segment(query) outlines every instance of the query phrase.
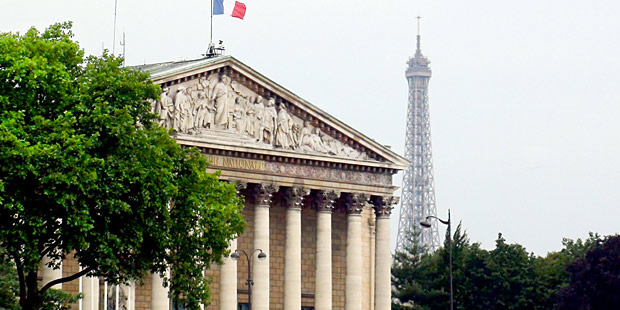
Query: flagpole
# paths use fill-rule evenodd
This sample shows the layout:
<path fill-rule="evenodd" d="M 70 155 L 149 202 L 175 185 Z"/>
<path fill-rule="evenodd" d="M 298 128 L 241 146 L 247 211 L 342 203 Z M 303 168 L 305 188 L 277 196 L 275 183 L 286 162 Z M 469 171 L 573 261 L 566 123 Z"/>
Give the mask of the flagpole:
<path fill-rule="evenodd" d="M 116 33 L 116 29 L 117 11 L 117 1 L 119 0 L 115 0 L 114 12 L 114 16 L 113 35 L 114 36 L 113 41 L 113 46 L 112 55 L 114 55 L 115 51 L 115 47 Z"/>
<path fill-rule="evenodd" d="M 211 4 L 211 16 L 210 37 L 210 45 L 212 44 L 213 28 L 213 1 L 215 0 L 210 0 Z"/>

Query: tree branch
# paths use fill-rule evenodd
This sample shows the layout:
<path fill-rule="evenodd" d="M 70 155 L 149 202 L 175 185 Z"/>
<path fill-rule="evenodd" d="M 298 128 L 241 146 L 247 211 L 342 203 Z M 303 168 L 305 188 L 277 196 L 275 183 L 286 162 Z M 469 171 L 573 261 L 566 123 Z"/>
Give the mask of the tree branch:
<path fill-rule="evenodd" d="M 57 284 L 58 284 L 71 281 L 76 279 L 82 276 L 87 274 L 95 269 L 94 267 L 91 267 L 84 269 L 81 271 L 70 276 L 53 280 L 49 282 L 40 289 L 40 294 L 43 295 L 48 289 Z"/>
<path fill-rule="evenodd" d="M 55 248 L 60 244 L 61 240 L 60 236 L 59 239 L 56 240 L 42 251 L 41 254 L 42 257 L 48 254 Z"/>

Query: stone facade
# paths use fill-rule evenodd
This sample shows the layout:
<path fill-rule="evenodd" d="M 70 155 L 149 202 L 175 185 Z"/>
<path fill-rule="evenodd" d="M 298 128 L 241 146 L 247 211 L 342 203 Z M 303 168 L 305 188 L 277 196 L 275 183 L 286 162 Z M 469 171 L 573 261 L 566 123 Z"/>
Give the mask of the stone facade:
<path fill-rule="evenodd" d="M 235 310 L 238 304 L 249 304 L 247 280 L 251 275 L 254 281 L 251 301 L 253 310 L 298 310 L 302 307 L 330 310 L 388 310 L 390 301 L 389 266 L 389 218 L 391 207 L 396 201 L 392 195 L 396 188 L 392 183 L 392 175 L 407 166 L 406 160 L 271 81 L 232 57 L 227 56 L 211 59 L 141 66 L 142 70 L 150 71 L 154 82 L 162 87 L 161 101 L 153 102 L 153 110 L 162 117 L 162 125 L 174 130 L 173 134 L 179 144 L 198 148 L 211 163 L 208 171 L 220 171 L 221 180 L 243 184 L 237 188 L 245 198 L 245 206 L 242 212 L 247 224 L 246 231 L 231 243 L 231 251 L 242 250 L 254 257 L 249 275 L 245 255 L 236 260 L 225 258 L 223 265 L 214 265 L 204 273 L 211 281 L 212 301 L 203 308 L 210 310 Z M 172 305 L 157 275 L 147 275 L 138 285 L 121 287 L 122 305 L 128 310 L 167 310 Z M 103 309 L 104 295 L 116 292 L 100 280 L 98 307 L 88 304 L 88 310 Z M 69 258 L 62 264 L 65 275 L 76 273 L 79 267 Z M 66 291 L 78 294 L 80 287 L 78 280 L 62 285 Z M 264 262 L 256 258 L 258 248 L 268 255 Z M 262 121 L 268 115 L 275 115 L 272 126 Z"/>

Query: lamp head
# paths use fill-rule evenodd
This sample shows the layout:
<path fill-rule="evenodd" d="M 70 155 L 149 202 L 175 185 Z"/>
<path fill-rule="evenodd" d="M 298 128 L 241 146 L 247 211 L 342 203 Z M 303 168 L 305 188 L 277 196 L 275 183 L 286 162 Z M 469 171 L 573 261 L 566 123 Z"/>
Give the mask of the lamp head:
<path fill-rule="evenodd" d="M 422 226 L 426 228 L 430 228 L 431 227 L 431 223 L 427 220 L 423 220 L 425 221 L 421 221 L 420 224 Z"/>
<path fill-rule="evenodd" d="M 261 249 L 260 251 L 260 252 L 257 257 L 259 258 L 257 259 L 264 260 L 267 256 Z"/>
<path fill-rule="evenodd" d="M 236 261 L 239 257 L 239 255 L 237 251 L 236 251 L 230 255 L 230 259 L 231 258 Z"/>

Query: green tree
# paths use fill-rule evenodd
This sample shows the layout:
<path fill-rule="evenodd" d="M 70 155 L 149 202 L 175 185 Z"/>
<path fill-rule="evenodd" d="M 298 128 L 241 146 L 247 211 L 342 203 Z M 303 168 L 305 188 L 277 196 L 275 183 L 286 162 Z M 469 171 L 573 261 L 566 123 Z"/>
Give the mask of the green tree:
<path fill-rule="evenodd" d="M 170 287 L 171 296 L 184 296 L 187 308 L 198 309 L 200 302 L 208 303 L 207 280 L 201 274 L 211 263 L 218 262 L 226 250 L 228 241 L 243 231 L 244 222 L 240 212 L 242 205 L 233 185 L 220 182 L 217 175 L 206 173 L 207 162 L 196 149 L 181 149 L 167 132 L 156 124 L 156 116 L 150 112 L 150 101 L 156 98 L 158 90 L 145 73 L 121 67 L 122 59 L 109 55 L 86 57 L 72 37 L 69 23 L 52 25 L 42 33 L 32 28 L 24 34 L 0 33 L 0 175 L 0 247 L 5 249 L 2 259 L 13 261 L 19 284 L 19 304 L 24 309 L 41 309 L 44 305 L 45 295 L 51 286 L 87 275 L 99 276 L 114 284 L 141 278 L 150 272 L 163 274 L 171 267 L 164 280 Z M 57 267 L 68 253 L 73 253 L 84 270 L 67 277 L 56 279 L 41 287 L 36 283 L 42 257 L 49 256 L 49 267 Z"/>
<path fill-rule="evenodd" d="M 534 309 L 536 304 L 535 295 L 535 277 L 533 265 L 534 260 L 534 256 L 528 253 L 524 247 L 518 244 L 507 244 L 501 233 L 496 241 L 496 246 L 494 250 L 490 251 L 489 259 L 487 265 L 491 272 L 488 284 L 488 291 L 493 298 L 492 309 Z"/>
<path fill-rule="evenodd" d="M 546 257 L 537 257 L 534 262 L 534 268 L 536 280 L 537 306 L 538 309 L 555 309 L 558 301 L 558 292 L 569 284 L 570 280 L 570 274 L 567 268 L 573 263 L 579 259 L 584 258 L 586 253 L 597 245 L 601 239 L 599 235 L 590 232 L 589 238 L 583 240 L 579 239 L 575 240 L 564 238 L 562 242 L 564 247 L 560 251 L 548 253 Z"/>
<path fill-rule="evenodd" d="M 430 309 L 429 306 L 435 300 L 443 298 L 445 294 L 442 290 L 438 290 L 434 288 L 433 282 L 437 274 L 436 266 L 433 255 L 428 254 L 427 250 L 419 245 L 418 240 L 419 232 L 416 231 L 408 235 L 410 242 L 410 246 L 406 247 L 404 252 L 395 252 L 392 268 L 392 291 L 393 300 L 392 309 L 405 310 L 421 310 Z"/>
<path fill-rule="evenodd" d="M 424 249 L 419 247 L 417 240 L 417 233 L 411 235 L 412 246 L 401 252 L 395 253 L 392 269 L 392 278 L 393 294 L 395 301 L 392 305 L 392 309 L 443 309 L 449 307 L 449 260 L 448 243 L 444 241 L 444 246 L 433 253 L 429 253 Z M 459 303 L 460 294 L 465 296 L 463 285 L 464 273 L 467 269 L 463 267 L 464 258 L 470 246 L 466 233 L 462 231 L 460 223 L 452 236 L 453 263 L 455 306 Z M 446 231 L 446 237 L 450 236 L 450 231 Z"/>
<path fill-rule="evenodd" d="M 587 310 L 620 309 L 620 269 L 620 235 L 614 235 L 600 240 L 586 252 L 585 256 L 579 258 L 574 262 L 568 266 L 567 270 L 570 274 L 570 283 L 559 292 L 559 301 L 557 305 L 557 309 L 564 310 Z"/>
<path fill-rule="evenodd" d="M 4 257 L 0 256 L 0 309 L 15 310 L 19 308 L 18 304 L 17 297 L 19 293 L 19 285 L 16 271 L 14 265 L 11 261 L 6 261 Z"/>

